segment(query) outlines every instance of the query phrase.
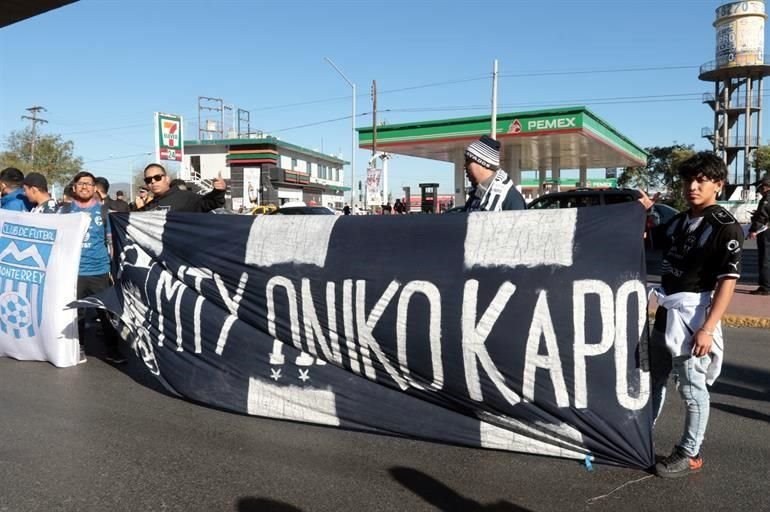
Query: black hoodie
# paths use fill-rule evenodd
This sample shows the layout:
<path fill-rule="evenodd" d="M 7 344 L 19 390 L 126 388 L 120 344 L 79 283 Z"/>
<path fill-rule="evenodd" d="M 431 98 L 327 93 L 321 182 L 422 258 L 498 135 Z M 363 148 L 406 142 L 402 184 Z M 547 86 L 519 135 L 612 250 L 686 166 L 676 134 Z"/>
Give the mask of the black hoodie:
<path fill-rule="evenodd" d="M 215 209 L 223 207 L 225 203 L 225 191 L 215 189 L 204 195 L 200 195 L 188 190 L 181 190 L 175 187 L 171 187 L 166 193 L 161 196 L 156 196 L 148 203 L 137 211 L 162 211 L 185 212 L 199 213 L 208 212 Z"/>

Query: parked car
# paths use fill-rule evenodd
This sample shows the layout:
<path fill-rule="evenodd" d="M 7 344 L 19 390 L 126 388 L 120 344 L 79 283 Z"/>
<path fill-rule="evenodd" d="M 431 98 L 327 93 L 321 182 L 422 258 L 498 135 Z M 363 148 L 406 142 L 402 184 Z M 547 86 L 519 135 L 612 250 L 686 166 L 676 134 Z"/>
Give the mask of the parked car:
<path fill-rule="evenodd" d="M 324 206 L 285 206 L 285 205 L 267 214 L 270 215 L 335 215 L 335 212 L 329 208 Z"/>
<path fill-rule="evenodd" d="M 541 196 L 530 202 L 527 208 L 532 209 L 569 208 L 605 205 L 615 204 L 637 200 L 640 196 L 639 191 L 632 189 L 577 189 L 569 191 L 549 193 Z"/>
<path fill-rule="evenodd" d="M 268 214 L 276 210 L 278 207 L 272 204 L 266 205 L 259 205 L 252 208 L 249 213 L 252 215 L 257 215 Z"/>
<path fill-rule="evenodd" d="M 638 190 L 632 189 L 576 189 L 570 191 L 549 193 L 539 197 L 529 203 L 528 209 L 574 208 L 578 207 L 595 206 L 617 204 L 637 200 L 641 195 Z M 655 203 L 648 213 L 646 228 L 648 236 L 646 244 L 654 248 L 659 247 L 665 239 L 664 225 L 679 212 L 671 206 L 661 203 Z"/>

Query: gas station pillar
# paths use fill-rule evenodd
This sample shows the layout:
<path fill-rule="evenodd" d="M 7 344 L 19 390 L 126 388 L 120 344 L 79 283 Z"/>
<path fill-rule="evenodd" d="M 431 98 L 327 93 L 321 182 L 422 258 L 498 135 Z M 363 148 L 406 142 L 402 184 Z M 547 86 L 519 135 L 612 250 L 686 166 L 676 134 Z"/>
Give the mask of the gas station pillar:
<path fill-rule="evenodd" d="M 463 206 L 466 202 L 465 183 L 466 178 L 465 175 L 464 162 L 465 164 L 464 152 L 458 152 L 454 154 L 454 201 L 455 206 Z"/>
<path fill-rule="evenodd" d="M 555 185 L 554 191 L 560 191 L 560 178 L 561 164 L 559 156 L 552 156 L 552 174 L 551 178 Z"/>

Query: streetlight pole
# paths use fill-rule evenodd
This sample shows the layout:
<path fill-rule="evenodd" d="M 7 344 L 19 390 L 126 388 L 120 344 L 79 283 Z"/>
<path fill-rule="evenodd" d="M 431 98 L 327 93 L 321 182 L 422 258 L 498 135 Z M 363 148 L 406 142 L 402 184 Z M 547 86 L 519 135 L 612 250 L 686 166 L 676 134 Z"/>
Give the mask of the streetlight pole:
<path fill-rule="evenodd" d="M 352 88 L 352 105 L 351 128 L 351 168 L 350 191 L 350 208 L 354 206 L 355 174 L 356 135 L 355 132 L 356 104 L 356 85 L 348 79 L 345 75 L 335 64 L 332 60 L 325 56 L 325 59 Z"/>
<path fill-rule="evenodd" d="M 133 192 L 134 180 L 133 169 L 133 165 L 138 159 L 138 157 L 132 160 L 129 164 L 129 203 L 134 197 Z M 140 155 L 140 156 L 144 157 L 150 156 L 154 153 L 150 152 L 147 152 Z M 145 157 L 145 163 L 147 159 Z"/>

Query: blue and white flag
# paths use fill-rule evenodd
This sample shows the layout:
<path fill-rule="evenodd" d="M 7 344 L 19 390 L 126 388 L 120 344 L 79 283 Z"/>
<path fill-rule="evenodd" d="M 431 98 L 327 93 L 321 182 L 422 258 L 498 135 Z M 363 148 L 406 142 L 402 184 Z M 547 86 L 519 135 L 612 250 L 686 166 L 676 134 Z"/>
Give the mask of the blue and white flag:
<path fill-rule="evenodd" d="M 117 288 L 92 300 L 118 314 L 124 325 L 123 334 L 149 368 L 170 390 L 200 402 L 254 415 L 483 447 L 642 467 L 653 464 L 652 425 L 646 352 L 646 299 L 643 238 L 644 210 L 638 203 L 596 208 L 440 215 L 386 216 L 247 216 L 162 213 L 115 214 L 111 217 L 117 252 Z"/>
<path fill-rule="evenodd" d="M 23 360 L 49 361 L 59 368 L 78 364 L 79 350 L 76 311 L 66 308 L 76 297 L 76 286 L 81 246 L 89 221 L 85 214 L 65 215 L 35 214 L 0 210 L 0 355 Z"/>

